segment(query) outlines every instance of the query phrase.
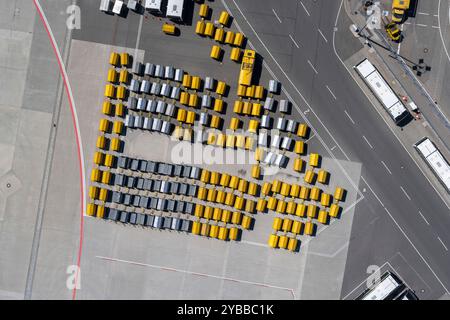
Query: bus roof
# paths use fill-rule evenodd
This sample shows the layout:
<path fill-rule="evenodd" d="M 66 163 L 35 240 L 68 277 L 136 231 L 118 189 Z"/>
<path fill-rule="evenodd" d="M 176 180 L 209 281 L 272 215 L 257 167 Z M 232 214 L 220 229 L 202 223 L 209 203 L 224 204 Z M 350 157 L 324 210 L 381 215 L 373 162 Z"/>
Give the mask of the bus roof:
<path fill-rule="evenodd" d="M 387 298 L 390 294 L 400 286 L 400 284 L 393 276 L 389 274 L 387 277 L 380 282 L 370 291 L 361 299 L 364 300 L 383 300 Z"/>
<path fill-rule="evenodd" d="M 447 189 L 450 190 L 450 166 L 446 160 L 440 152 L 435 146 L 430 139 L 426 138 L 419 142 L 415 145 L 416 147 L 428 163 L 438 176 Z"/>
<path fill-rule="evenodd" d="M 365 80 L 367 84 L 370 88 L 387 110 L 394 119 L 396 119 L 400 116 L 406 111 L 407 111 L 405 107 L 382 76 L 378 71 L 368 59 L 364 59 L 361 63 L 356 66 L 356 69 Z"/>
<path fill-rule="evenodd" d="M 168 17 L 172 17 L 180 19 L 182 19 L 182 15 L 183 11 L 184 0 L 168 0 L 167 9 L 167 15 Z"/>

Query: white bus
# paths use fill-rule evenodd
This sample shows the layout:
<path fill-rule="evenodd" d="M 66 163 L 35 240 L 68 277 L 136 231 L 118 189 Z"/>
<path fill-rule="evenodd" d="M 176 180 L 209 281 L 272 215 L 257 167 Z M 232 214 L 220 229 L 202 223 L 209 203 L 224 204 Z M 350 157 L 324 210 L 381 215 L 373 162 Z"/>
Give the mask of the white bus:
<path fill-rule="evenodd" d="M 450 192 L 450 165 L 433 143 L 430 139 L 425 137 L 416 143 L 414 146 L 421 156 L 432 170 L 444 187 L 449 194 Z"/>
<path fill-rule="evenodd" d="M 167 10 L 166 17 L 178 20 L 183 20 L 183 14 L 184 0 L 168 0 L 167 6 Z"/>
<path fill-rule="evenodd" d="M 368 59 L 365 59 L 354 67 L 358 73 L 381 103 L 390 116 L 395 122 L 397 125 L 401 125 L 406 120 L 410 119 L 411 115 L 401 101 L 393 91 L 383 77 L 375 67 Z"/>
<path fill-rule="evenodd" d="M 389 272 L 384 273 L 379 282 L 377 282 L 373 287 L 369 288 L 362 294 L 355 300 L 392 300 L 396 298 L 400 292 L 405 288 L 402 282 L 396 277 Z"/>

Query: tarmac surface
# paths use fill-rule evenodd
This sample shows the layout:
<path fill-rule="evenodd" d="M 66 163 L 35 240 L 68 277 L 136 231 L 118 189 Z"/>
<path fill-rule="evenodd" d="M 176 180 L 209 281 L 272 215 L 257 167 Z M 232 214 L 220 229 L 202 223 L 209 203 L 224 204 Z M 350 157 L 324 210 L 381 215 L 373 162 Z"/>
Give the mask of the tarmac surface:
<path fill-rule="evenodd" d="M 241 29 L 264 60 L 260 83 L 266 85 L 269 78 L 279 78 L 285 90 L 282 95 L 298 105 L 292 115 L 299 121 L 308 120 L 317 132 L 308 143 L 309 148 L 325 155 L 327 165 L 333 168 L 339 183 L 354 183 L 360 192 L 353 192 L 345 205 L 348 209 L 341 219 L 326 228 L 312 241 L 304 245 L 298 254 L 269 250 L 264 240 L 270 229 L 271 215 L 258 215 L 256 227 L 240 242 L 231 244 L 178 233 L 150 231 L 85 218 L 79 298 L 119 299 L 170 298 L 212 299 L 217 298 L 246 299 L 351 299 L 362 291 L 368 268 L 373 265 L 396 272 L 423 300 L 440 298 L 450 287 L 448 249 L 450 220 L 448 206 L 427 179 L 437 183 L 424 166 L 409 144 L 404 148 L 393 134 L 412 140 L 417 133 L 407 127 L 402 130 L 393 126 L 380 108 L 367 99 L 371 94 L 345 70 L 367 53 L 362 45 L 349 31 L 350 21 L 337 1 L 330 5 L 315 1 L 263 1 L 256 9 L 252 0 L 210 2 L 215 14 L 226 7 L 234 17 L 232 29 Z M 5 209 L 0 211 L 0 247 L 3 254 L 0 261 L 0 298 L 71 299 L 72 291 L 65 285 L 69 275 L 67 267 L 76 263 L 80 237 L 79 196 L 75 142 L 67 100 L 57 100 L 58 77 L 55 62 L 38 19 L 23 18 L 23 12 L 35 12 L 32 8 L 8 1 L 3 35 L 9 48 L 8 55 L 0 59 L 4 84 L 17 83 L 5 92 L 23 91 L 23 102 L 11 98 L 22 94 L 4 94 L 0 104 L 6 128 L 17 131 L 16 139 L 6 134 L 0 145 L 13 158 L 2 160 L 2 185 L 0 203 Z M 130 11 L 125 18 L 99 13 L 97 2 L 77 1 L 82 10 L 82 29 L 73 31 L 68 66 L 81 116 L 86 164 L 91 162 L 106 67 L 106 57 L 110 50 L 120 47 L 143 59 L 162 64 L 179 64 L 192 73 L 206 76 L 205 72 L 228 83 L 235 83 L 238 67 L 229 61 L 227 49 L 222 65 L 209 59 L 210 45 L 194 34 L 192 25 L 179 26 L 182 36 L 168 40 L 160 31 L 162 21 L 151 15 L 140 16 Z M 61 48 L 65 47 L 65 2 L 42 1 Z M 77 62 L 90 57 L 94 63 L 81 71 Z M 56 109 L 57 131 L 51 128 Z M 7 190 L 3 189 L 4 181 L 12 182 Z M 44 159 L 47 148 L 51 159 Z"/>

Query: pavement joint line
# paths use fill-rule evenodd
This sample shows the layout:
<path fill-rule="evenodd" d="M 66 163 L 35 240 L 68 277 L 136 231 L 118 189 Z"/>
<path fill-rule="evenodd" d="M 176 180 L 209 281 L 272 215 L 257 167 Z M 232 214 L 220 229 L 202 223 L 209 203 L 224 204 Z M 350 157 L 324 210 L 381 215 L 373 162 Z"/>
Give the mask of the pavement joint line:
<path fill-rule="evenodd" d="M 281 25 L 282 21 L 274 9 L 272 7 L 272 10 L 276 18 L 279 22 Z"/>
<path fill-rule="evenodd" d="M 327 44 L 328 42 L 328 40 L 327 39 L 320 29 L 317 29 L 320 34 L 325 41 Z"/>
<path fill-rule="evenodd" d="M 435 185 L 431 182 L 430 178 L 426 175 L 423 169 L 421 168 L 416 160 L 408 150 L 404 144 L 400 139 L 397 134 L 392 128 L 372 101 L 366 92 L 361 86 L 355 77 L 352 73 L 347 67 L 342 59 L 337 52 L 335 45 L 335 31 L 333 34 L 333 47 L 335 54 L 338 58 L 341 63 L 360 88 L 363 93 L 376 111 L 379 115 L 382 120 L 384 121 L 388 128 L 393 134 L 397 139 L 413 161 L 422 173 L 432 187 L 438 195 L 449 210 L 450 210 L 450 206 L 444 199 L 440 192 L 436 189 Z M 343 2 L 342 0 L 339 10 L 336 17 L 335 26 L 337 26 L 338 19 L 339 17 Z M 450 62 L 450 57 L 449 60 Z"/>
<path fill-rule="evenodd" d="M 400 187 L 401 189 L 407 198 L 411 201 L 411 198 L 406 191 L 401 185 Z"/>
<path fill-rule="evenodd" d="M 232 0 L 234 4 L 257 38 L 261 43 L 280 70 L 306 105 L 312 112 L 324 129 L 325 131 L 338 147 L 347 161 L 351 161 L 347 154 L 336 140 L 329 130 L 324 124 L 320 118 L 311 107 L 309 103 L 278 62 L 274 57 L 244 14 L 241 9 L 237 4 L 235 0 Z M 282 91 L 292 103 L 303 119 L 310 127 L 330 156 L 330 157 L 334 159 L 356 192 L 358 194 L 364 199 L 364 196 L 355 183 L 350 177 L 347 172 L 331 151 L 317 131 L 314 127 L 302 112 L 300 108 L 295 101 L 282 85 Z M 263 65 L 275 80 L 278 80 L 271 69 L 265 61 L 263 61 Z M 228 6 L 224 0 L 221 0 L 222 3 L 227 10 L 227 11 L 231 12 Z M 236 20 L 236 26 L 242 33 L 242 30 Z M 255 49 L 250 41 L 249 40 L 249 46 Z"/>
<path fill-rule="evenodd" d="M 373 147 L 366 137 L 364 135 L 362 136 L 363 138 L 369 146 L 371 149 L 375 149 Z"/>
<path fill-rule="evenodd" d="M 310 60 L 307 60 L 308 63 L 311 67 L 315 73 L 316 74 L 318 74 L 318 72 L 313 65 Z"/>
<path fill-rule="evenodd" d="M 335 100 L 337 100 L 337 98 L 333 92 L 327 84 L 326 87 L 334 99 Z"/>
<path fill-rule="evenodd" d="M 344 112 L 352 123 L 354 126 L 355 124 L 355 122 L 354 121 L 346 110 L 344 110 Z"/>
<path fill-rule="evenodd" d="M 438 235 L 437 237 L 438 239 L 446 251 L 448 251 L 448 249 L 444 243 Z"/>
<path fill-rule="evenodd" d="M 428 226 L 429 225 L 430 225 L 426 218 L 425 217 L 419 209 L 418 213 L 419 211 L 419 214 Z"/>
<path fill-rule="evenodd" d="M 381 160 L 381 162 L 385 168 L 389 173 L 391 176 L 392 174 L 392 172 L 391 171 L 383 160 Z"/>
<path fill-rule="evenodd" d="M 116 262 L 129 264 L 144 267 L 148 267 L 165 271 L 176 272 L 193 275 L 212 278 L 221 280 L 241 283 L 248 284 L 282 290 L 289 291 L 295 299 L 294 289 L 290 288 L 262 283 L 233 278 L 204 273 L 175 268 L 170 267 L 150 264 L 134 261 L 115 258 L 103 256 L 95 256 L 96 258 L 107 261 L 112 262 Z"/>
<path fill-rule="evenodd" d="M 300 3 L 307 15 L 310 16 L 310 14 L 306 7 L 301 0 Z"/>
<path fill-rule="evenodd" d="M 297 48 L 300 48 L 298 44 L 292 36 L 290 33 L 289 36 L 292 41 Z"/>

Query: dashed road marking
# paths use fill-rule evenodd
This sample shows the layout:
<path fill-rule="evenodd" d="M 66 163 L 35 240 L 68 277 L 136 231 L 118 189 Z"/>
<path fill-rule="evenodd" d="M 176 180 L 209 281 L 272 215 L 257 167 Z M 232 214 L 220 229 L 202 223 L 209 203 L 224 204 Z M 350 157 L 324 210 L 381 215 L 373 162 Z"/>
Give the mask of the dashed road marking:
<path fill-rule="evenodd" d="M 292 41 L 297 48 L 300 48 L 298 44 L 294 39 L 290 33 L 289 36 Z"/>
<path fill-rule="evenodd" d="M 330 89 L 328 85 L 326 85 L 326 87 L 332 96 L 333 96 L 334 100 L 338 100 L 337 99 L 335 95 L 331 89 Z"/>
<path fill-rule="evenodd" d="M 363 135 L 363 138 L 370 147 L 371 149 L 375 149 L 373 147 L 366 137 Z"/>
<path fill-rule="evenodd" d="M 355 124 L 355 122 L 354 121 L 346 110 L 344 110 L 344 112 L 352 123 L 354 126 Z"/>
<path fill-rule="evenodd" d="M 308 16 L 310 16 L 310 14 L 306 7 L 305 6 L 301 0 L 300 3 Z"/>
<path fill-rule="evenodd" d="M 448 249 L 444 243 L 439 236 L 437 237 L 440 242 L 446 251 L 448 251 Z"/>
<path fill-rule="evenodd" d="M 427 225 L 431 225 L 429 223 L 420 210 L 419 211 L 418 210 L 419 214 L 425 222 Z"/>
<path fill-rule="evenodd" d="M 391 171 L 385 163 L 386 162 L 382 161 L 381 162 L 386 169 L 389 173 L 390 174 L 392 175 L 392 172 Z"/>
<path fill-rule="evenodd" d="M 320 29 L 318 29 L 318 31 L 322 37 L 325 41 L 326 42 L 328 42 L 327 38 L 326 38 Z"/>
<path fill-rule="evenodd" d="M 281 25 L 282 22 L 280 18 L 277 14 L 273 8 L 272 10 L 275 16 Z"/>
<path fill-rule="evenodd" d="M 310 61 L 311 60 L 307 60 L 308 63 L 316 74 L 318 74 L 318 72 Z"/>
<path fill-rule="evenodd" d="M 411 199 L 411 198 L 406 191 L 401 185 L 400 187 L 401 189 L 405 195 L 410 201 Z"/>

